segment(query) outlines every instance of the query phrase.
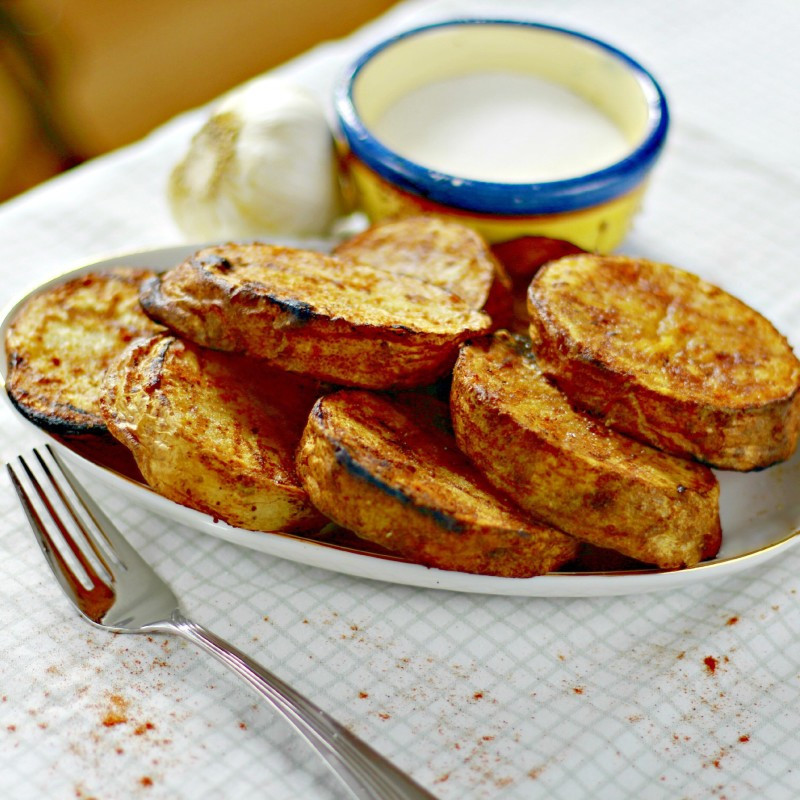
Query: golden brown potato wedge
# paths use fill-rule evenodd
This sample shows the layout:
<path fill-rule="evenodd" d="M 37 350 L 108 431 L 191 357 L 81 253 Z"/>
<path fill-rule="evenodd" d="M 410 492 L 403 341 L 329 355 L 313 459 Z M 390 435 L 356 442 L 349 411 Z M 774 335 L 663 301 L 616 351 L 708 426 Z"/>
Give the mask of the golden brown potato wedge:
<path fill-rule="evenodd" d="M 545 378 L 529 351 L 528 341 L 500 331 L 491 341 L 465 345 L 455 366 L 451 398 L 452 419 L 458 445 L 486 475 L 492 484 L 533 515 L 585 541 L 664 568 L 677 568 L 697 563 L 719 534 L 718 485 L 714 474 L 704 465 L 674 457 L 610 430 L 587 415 L 574 411 L 564 395 Z"/>
<path fill-rule="evenodd" d="M 537 274 L 529 289 L 530 332 L 540 366 L 576 404 L 600 416 L 607 425 L 673 453 L 692 457 L 722 469 L 751 470 L 788 458 L 796 448 L 800 423 L 800 363 L 784 337 L 762 316 L 734 297 L 689 273 L 664 264 L 620 256 L 575 255 L 550 263 Z"/>
<path fill-rule="evenodd" d="M 111 433 L 130 449 L 147 483 L 160 494 L 180 504 L 202 511 L 235 526 L 251 530 L 286 531 L 306 530 L 325 524 L 296 477 L 293 457 L 309 410 L 320 391 L 316 383 L 241 356 L 208 350 L 164 334 L 135 342 L 109 367 L 104 384 L 102 410 Z"/>
<path fill-rule="evenodd" d="M 145 284 L 140 301 L 148 314 L 181 336 L 205 346 L 267 359 L 281 368 L 341 384 L 373 388 L 410 387 L 430 383 L 452 366 L 459 345 L 471 336 L 489 329 L 491 320 L 448 291 L 408 276 L 395 275 L 364 265 L 348 264 L 317 252 L 261 244 L 229 245 L 203 249 L 175 268 Z"/>
<path fill-rule="evenodd" d="M 315 505 L 339 524 L 367 540 L 373 541 L 418 563 L 442 569 L 514 577 L 528 577 L 553 570 L 577 555 L 577 541 L 561 532 L 533 522 L 495 491 L 457 448 L 448 428 L 447 406 L 422 396 L 398 401 L 367 391 L 343 390 L 319 399 L 311 413 L 297 456 L 298 472 Z"/>
<path fill-rule="evenodd" d="M 503 287 L 510 292 L 510 280 L 486 243 L 473 229 L 452 221 L 431 215 L 420 215 L 377 223 L 366 230 L 337 246 L 333 252 L 335 256 L 351 263 L 364 264 L 398 274 L 412 276 L 441 287 L 457 295 L 475 309 L 484 309 L 491 295 L 497 295 Z"/>
<path fill-rule="evenodd" d="M 517 334 L 529 335 L 529 319 L 527 309 L 527 294 L 530 283 L 538 270 L 545 264 L 552 260 L 556 260 L 565 256 L 584 252 L 582 248 L 564 240 L 541 236 L 529 235 L 498 243 L 492 245 L 492 253 L 502 265 L 510 280 L 512 313 L 505 327 Z"/>
<path fill-rule="evenodd" d="M 103 373 L 108 365 L 132 340 L 164 329 L 144 314 L 139 305 L 139 291 L 142 281 L 154 275 L 152 271 L 131 267 L 121 267 L 112 270 L 89 273 L 37 293 L 18 312 L 7 330 L 5 344 L 8 361 L 7 390 L 10 398 L 22 414 L 41 427 L 61 435 L 104 434 L 107 430 L 100 411 L 100 394 Z"/>

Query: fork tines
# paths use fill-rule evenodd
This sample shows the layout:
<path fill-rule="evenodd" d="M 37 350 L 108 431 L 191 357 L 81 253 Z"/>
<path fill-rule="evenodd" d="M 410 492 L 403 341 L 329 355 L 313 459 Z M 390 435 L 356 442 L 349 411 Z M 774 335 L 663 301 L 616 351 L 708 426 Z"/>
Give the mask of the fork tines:
<path fill-rule="evenodd" d="M 107 562 L 108 548 L 101 549 L 102 533 L 98 518 L 102 513 L 85 494 L 53 450 L 47 445 L 44 454 L 36 449 L 32 450 L 35 460 L 29 464 L 22 456 L 18 457 L 20 470 L 8 462 L 7 469 L 43 553 L 65 592 L 81 608 L 91 610 L 86 614 L 98 621 L 113 598 L 111 571 Z"/>

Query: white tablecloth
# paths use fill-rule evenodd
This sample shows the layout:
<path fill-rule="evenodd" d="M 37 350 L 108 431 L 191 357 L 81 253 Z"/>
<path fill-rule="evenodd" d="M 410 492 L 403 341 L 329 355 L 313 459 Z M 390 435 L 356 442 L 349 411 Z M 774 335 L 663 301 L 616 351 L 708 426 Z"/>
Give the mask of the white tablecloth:
<path fill-rule="evenodd" d="M 445 800 L 562 798 L 798 798 L 800 790 L 800 548 L 740 574 L 662 593 L 580 599 L 538 599 L 441 592 L 352 578 L 250 551 L 172 524 L 96 487 L 98 496 L 181 598 L 188 613 L 266 664 Z M 655 73 L 667 92 L 674 116 L 670 140 L 640 215 L 622 250 L 684 266 L 732 291 L 768 315 L 796 346 L 800 345 L 800 294 L 797 283 L 800 200 L 800 58 L 800 5 L 792 0 L 726 0 L 475 2 L 411 0 L 343 41 L 327 43 L 280 69 L 326 97 L 341 66 L 386 34 L 428 20 L 473 14 L 531 18 L 582 30 L 625 48 Z M 341 796 L 334 782 L 277 716 L 207 658 L 177 640 L 108 635 L 79 621 L 49 575 L 5 476 L 0 487 L 0 798 L 256 798 L 320 800 Z M 204 115 L 201 110 L 179 117 L 136 144 L 66 174 L 0 207 L 4 303 L 47 277 L 104 254 L 181 243 L 163 196 L 166 176 Z M 35 438 L 4 406 L 0 412 L 0 456 L 6 461 Z"/>

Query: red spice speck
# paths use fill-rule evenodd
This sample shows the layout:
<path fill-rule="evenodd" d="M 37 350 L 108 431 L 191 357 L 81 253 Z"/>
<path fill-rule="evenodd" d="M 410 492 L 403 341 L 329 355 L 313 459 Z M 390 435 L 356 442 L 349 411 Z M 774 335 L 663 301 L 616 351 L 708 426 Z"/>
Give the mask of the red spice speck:
<path fill-rule="evenodd" d="M 528 777 L 534 780 L 538 779 L 544 770 L 543 766 L 534 768 L 528 771 Z"/>
<path fill-rule="evenodd" d="M 127 715 L 128 701 L 118 694 L 113 694 L 109 696 L 110 707 L 103 718 L 101 723 L 106 727 L 110 727 L 128 722 Z"/>
<path fill-rule="evenodd" d="M 584 689 L 581 687 L 574 687 L 573 690 L 574 693 L 580 695 L 584 694 Z"/>
<path fill-rule="evenodd" d="M 390 714 L 389 714 L 385 712 L 380 712 L 378 715 L 380 719 L 386 720 L 390 719 Z"/>
<path fill-rule="evenodd" d="M 726 624 L 730 626 L 733 625 L 737 624 L 739 620 L 739 616 L 732 616 L 727 620 Z"/>
<path fill-rule="evenodd" d="M 473 696 L 473 699 L 478 700 L 483 698 L 484 696 L 483 692 L 475 692 Z"/>
<path fill-rule="evenodd" d="M 364 699 L 368 697 L 369 696 L 367 692 L 363 691 L 360 691 L 358 696 L 360 697 L 358 698 Z"/>
<path fill-rule="evenodd" d="M 238 725 L 238 727 L 242 730 L 246 730 L 247 728 L 247 726 L 245 722 L 244 721 L 240 721 Z"/>
<path fill-rule="evenodd" d="M 750 741 L 750 739 L 749 735 L 744 734 L 746 735 L 741 735 L 739 738 L 739 742 L 745 743 Z"/>
<path fill-rule="evenodd" d="M 143 776 L 139 781 L 141 785 L 145 787 L 149 787 L 153 785 L 153 783 L 152 779 L 148 776 Z"/>
<path fill-rule="evenodd" d="M 718 660 L 711 656 L 708 656 L 703 659 L 705 665 L 709 672 L 713 674 L 717 668 Z"/>

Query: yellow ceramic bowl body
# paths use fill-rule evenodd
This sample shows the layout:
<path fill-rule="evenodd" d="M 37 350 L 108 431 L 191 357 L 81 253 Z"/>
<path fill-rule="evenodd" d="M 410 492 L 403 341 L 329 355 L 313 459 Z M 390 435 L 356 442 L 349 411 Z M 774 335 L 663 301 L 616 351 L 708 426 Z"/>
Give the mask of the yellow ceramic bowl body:
<path fill-rule="evenodd" d="M 621 243 L 641 202 L 647 179 L 664 145 L 669 124 L 667 101 L 657 82 L 639 63 L 611 45 L 577 32 L 538 23 L 502 20 L 458 20 L 407 31 L 370 49 L 351 66 L 335 90 L 335 104 L 342 163 L 356 203 L 372 220 L 430 212 L 470 224 L 492 243 L 527 235 L 539 235 L 568 240 L 588 250 L 607 252 Z M 607 166 L 582 174 L 539 182 L 493 182 L 451 174 L 415 162 L 386 146 L 372 131 L 384 113 L 410 93 L 434 83 L 464 76 L 495 73 L 525 75 L 548 81 L 577 95 L 606 117 L 624 137 L 626 152 Z"/>

